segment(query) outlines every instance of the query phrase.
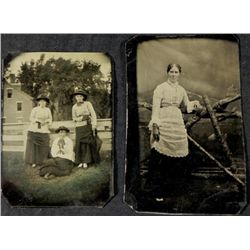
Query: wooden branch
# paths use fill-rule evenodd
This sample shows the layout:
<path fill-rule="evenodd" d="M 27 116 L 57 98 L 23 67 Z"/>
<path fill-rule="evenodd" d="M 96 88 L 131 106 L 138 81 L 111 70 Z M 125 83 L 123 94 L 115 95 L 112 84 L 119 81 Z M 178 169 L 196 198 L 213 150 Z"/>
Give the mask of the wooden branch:
<path fill-rule="evenodd" d="M 224 110 L 227 106 L 229 104 L 241 98 L 240 94 L 230 98 L 227 98 L 220 100 L 213 105 L 212 108 L 215 112 L 224 112 Z M 205 108 L 198 114 L 195 115 L 198 117 L 194 118 L 195 117 L 189 118 L 191 119 L 187 121 L 186 126 L 187 129 L 191 129 L 191 127 L 199 121 L 200 121 L 201 117 L 202 118 L 209 114 Z"/>
<path fill-rule="evenodd" d="M 231 155 L 232 155 L 225 139 L 222 133 L 218 124 L 217 118 L 216 118 L 214 110 L 213 110 L 209 100 L 207 96 L 205 95 L 204 94 L 203 99 L 204 103 L 206 107 L 207 111 L 209 114 L 213 128 L 214 129 L 215 135 L 217 139 L 221 145 L 224 152 L 231 166 L 232 162 Z"/>
<path fill-rule="evenodd" d="M 240 99 L 241 97 L 241 95 L 239 94 L 233 97 L 230 97 L 223 99 L 219 101 L 213 105 L 213 109 L 215 109 L 217 111 L 224 111 L 225 109 L 228 105 L 229 104 L 235 101 Z"/>
<path fill-rule="evenodd" d="M 190 136 L 188 134 L 188 139 L 203 152 L 211 159 L 214 163 L 228 175 L 231 177 L 243 187 L 245 187 L 245 183 L 244 183 L 229 170 L 225 167 L 217 160 L 208 152 L 197 142 Z"/>

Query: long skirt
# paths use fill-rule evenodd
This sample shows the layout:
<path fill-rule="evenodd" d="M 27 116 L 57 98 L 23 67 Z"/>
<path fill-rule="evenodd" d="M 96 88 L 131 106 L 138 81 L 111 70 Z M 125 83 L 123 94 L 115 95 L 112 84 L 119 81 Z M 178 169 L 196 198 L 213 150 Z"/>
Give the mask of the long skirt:
<path fill-rule="evenodd" d="M 55 158 L 49 159 L 44 161 L 41 168 L 40 169 L 40 176 L 43 176 L 48 173 L 57 176 L 63 176 L 70 175 L 71 172 L 74 166 L 74 163 L 70 160 L 57 157 Z"/>
<path fill-rule="evenodd" d="M 146 183 L 147 189 L 151 189 L 151 194 L 156 197 L 163 197 L 175 195 L 178 195 L 179 192 L 183 192 L 183 189 L 187 182 L 187 180 L 191 172 L 189 164 L 189 156 L 183 157 L 170 157 L 160 153 L 153 148 L 151 152 L 149 163 L 149 170 Z"/>
<path fill-rule="evenodd" d="M 49 144 L 49 134 L 47 133 L 43 133 L 28 131 L 27 137 L 27 141 L 25 155 L 25 163 L 30 164 L 42 164 L 44 160 L 48 159 L 50 151 Z"/>
<path fill-rule="evenodd" d="M 98 139 L 100 140 L 99 138 L 94 136 L 93 134 L 92 127 L 91 125 L 84 125 L 86 126 L 76 127 L 76 134 L 75 155 L 75 162 L 76 164 L 85 163 L 95 163 L 99 164 L 100 162 L 100 153 L 99 155 L 100 148 L 100 144 L 98 143 Z"/>

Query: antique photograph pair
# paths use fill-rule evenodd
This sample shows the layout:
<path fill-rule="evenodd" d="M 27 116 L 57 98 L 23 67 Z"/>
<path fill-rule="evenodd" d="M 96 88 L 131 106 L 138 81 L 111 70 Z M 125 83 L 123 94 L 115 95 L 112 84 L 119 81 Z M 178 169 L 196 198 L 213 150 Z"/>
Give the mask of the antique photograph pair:
<path fill-rule="evenodd" d="M 247 204 L 247 164 L 242 109 L 240 66 L 240 46 L 238 36 L 164 35 L 159 36 L 143 35 L 135 35 L 123 43 L 125 53 L 120 52 L 124 62 L 125 82 L 118 83 L 126 86 L 123 94 L 126 98 L 126 113 L 117 113 L 116 85 L 117 83 L 116 62 L 107 51 L 13 51 L 2 57 L 2 155 L 1 162 L 2 198 L 13 207 L 28 207 L 95 206 L 101 209 L 111 202 L 118 192 L 123 192 L 123 202 L 138 213 L 168 214 L 202 214 L 207 215 L 240 214 Z M 126 116 L 125 140 L 120 142 L 124 145 L 126 160 L 120 164 L 116 157 L 115 137 L 117 116 Z M 117 187 L 117 172 L 123 171 L 125 178 L 123 186 Z"/>

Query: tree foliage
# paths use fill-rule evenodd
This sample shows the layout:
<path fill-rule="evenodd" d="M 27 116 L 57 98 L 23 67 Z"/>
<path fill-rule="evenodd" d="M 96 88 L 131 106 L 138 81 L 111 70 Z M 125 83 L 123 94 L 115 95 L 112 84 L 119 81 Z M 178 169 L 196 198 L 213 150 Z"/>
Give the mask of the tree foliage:
<path fill-rule="evenodd" d="M 101 65 L 92 61 L 73 61 L 69 59 L 65 59 L 61 57 L 57 59 L 51 58 L 45 61 L 45 56 L 43 54 L 37 61 L 31 60 L 30 62 L 26 62 L 21 65 L 19 73 L 17 77 L 21 84 L 21 89 L 30 95 L 35 98 L 41 93 L 46 94 L 49 96 L 51 103 L 51 109 L 53 114 L 54 120 L 67 120 L 71 119 L 71 109 L 73 104 L 71 97 L 74 91 L 74 87 L 78 87 L 82 88 L 89 93 L 88 99 L 91 101 L 96 111 L 98 118 L 108 118 L 111 114 L 111 99 L 110 92 L 111 78 L 104 79 L 100 69 Z"/>

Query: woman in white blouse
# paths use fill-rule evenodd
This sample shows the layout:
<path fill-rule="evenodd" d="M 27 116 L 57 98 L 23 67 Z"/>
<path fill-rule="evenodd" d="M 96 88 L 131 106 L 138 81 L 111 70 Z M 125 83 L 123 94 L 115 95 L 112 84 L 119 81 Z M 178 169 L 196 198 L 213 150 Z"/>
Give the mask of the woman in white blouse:
<path fill-rule="evenodd" d="M 180 175 L 185 174 L 185 161 L 188 154 L 188 141 L 181 108 L 184 108 L 187 113 L 191 113 L 194 109 L 199 107 L 199 102 L 197 101 L 190 102 L 184 88 L 178 84 L 178 80 L 181 73 L 181 66 L 177 64 L 169 64 L 167 67 L 167 73 L 168 79 L 164 82 L 156 87 L 153 96 L 153 102 L 152 117 L 149 126 L 151 133 L 151 154 L 149 166 L 149 178 L 152 183 L 158 183 L 158 189 L 156 193 L 160 193 L 164 192 L 163 187 L 165 181 Z M 160 198 L 156 200 L 163 200 Z"/>
<path fill-rule="evenodd" d="M 53 141 L 51 149 L 51 154 L 53 158 L 47 160 L 43 162 L 42 166 L 40 169 L 40 176 L 45 177 L 43 178 L 49 179 L 56 176 L 65 176 L 70 174 L 74 166 L 74 161 L 73 142 L 68 136 L 68 135 L 70 131 L 67 127 L 61 126 L 54 132 L 58 133 L 58 137 Z"/>
<path fill-rule="evenodd" d="M 76 101 L 72 108 L 72 118 L 75 124 L 76 133 L 75 156 L 75 163 L 78 164 L 78 168 L 87 168 L 90 163 L 100 163 L 100 158 L 96 143 L 96 132 L 97 120 L 95 111 L 92 105 L 89 101 L 86 101 L 88 95 L 84 91 L 76 87 L 73 96 Z"/>
<path fill-rule="evenodd" d="M 32 109 L 30 116 L 30 125 L 28 129 L 27 138 L 25 157 L 25 162 L 35 168 L 37 165 L 41 165 L 44 160 L 48 158 L 50 149 L 49 148 L 49 132 L 50 134 L 49 128 L 52 123 L 52 117 L 50 109 L 46 106 L 49 104 L 49 98 L 43 95 L 39 95 L 37 98 L 38 106 Z"/>

